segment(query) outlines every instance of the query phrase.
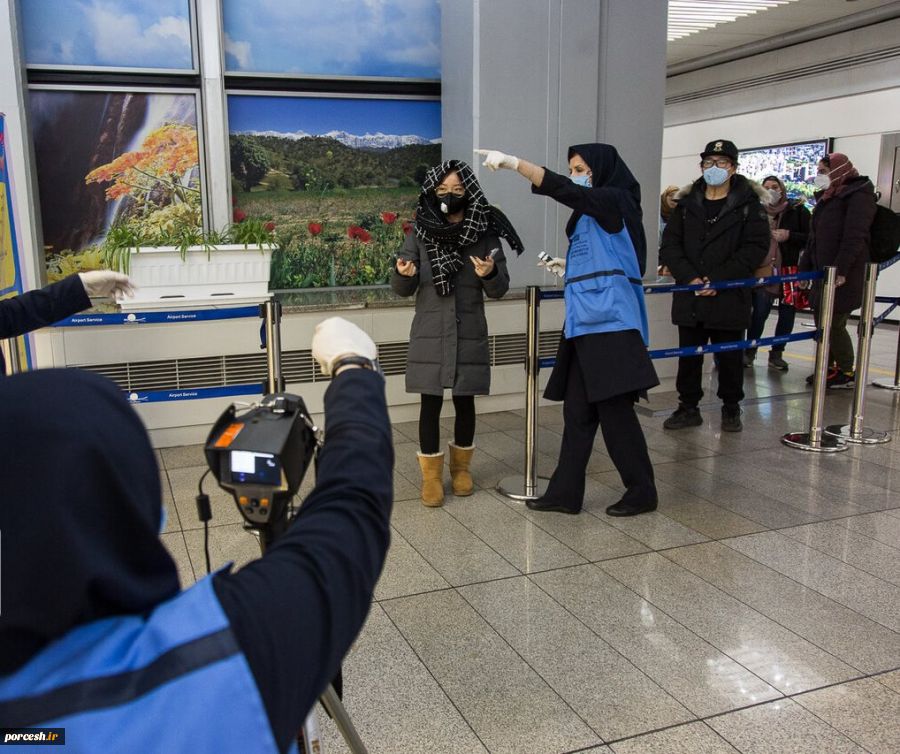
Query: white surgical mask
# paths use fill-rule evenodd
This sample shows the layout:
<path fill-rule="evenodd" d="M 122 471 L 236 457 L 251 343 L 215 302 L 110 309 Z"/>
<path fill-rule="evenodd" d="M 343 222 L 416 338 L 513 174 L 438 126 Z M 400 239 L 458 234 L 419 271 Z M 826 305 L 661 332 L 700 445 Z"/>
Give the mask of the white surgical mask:
<path fill-rule="evenodd" d="M 727 169 L 713 166 L 703 170 L 703 177 L 708 186 L 719 186 L 725 183 L 729 176 Z"/>
<path fill-rule="evenodd" d="M 827 190 L 831 184 L 831 180 L 828 174 L 817 174 L 815 177 L 813 182 L 816 187 L 821 190 Z"/>
<path fill-rule="evenodd" d="M 580 175 L 575 175 L 571 176 L 571 181 L 577 185 L 585 187 L 592 187 L 591 176 L 588 174 L 582 174 Z"/>
<path fill-rule="evenodd" d="M 769 189 L 770 199 L 770 204 L 777 204 L 781 200 L 783 195 L 780 189 Z"/>

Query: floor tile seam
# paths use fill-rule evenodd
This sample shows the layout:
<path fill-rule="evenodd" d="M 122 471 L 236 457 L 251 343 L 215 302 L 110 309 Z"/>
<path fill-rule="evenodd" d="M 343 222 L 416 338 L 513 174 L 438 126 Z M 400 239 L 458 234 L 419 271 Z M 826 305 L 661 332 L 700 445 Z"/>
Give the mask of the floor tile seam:
<path fill-rule="evenodd" d="M 570 551 L 585 561 L 583 564 L 570 564 L 573 565 L 583 565 L 592 562 L 589 558 L 577 551 L 552 532 L 546 529 L 538 522 L 540 519 L 535 520 L 528 517 L 515 506 L 509 504 L 504 501 L 501 501 L 511 510 L 564 546 Z M 615 530 L 616 532 L 625 536 L 643 546 L 647 546 L 638 540 L 608 523 L 603 519 L 587 510 L 582 509 L 582 512 L 592 515 L 604 524 Z M 530 571 L 526 573 L 536 573 L 554 570 L 558 568 L 569 566 L 559 566 L 555 568 L 542 569 L 538 571 Z M 487 490 L 500 496 L 502 494 L 495 490 Z"/>
<path fill-rule="evenodd" d="M 616 744 L 635 739 L 655 733 L 667 731 L 700 722 L 720 738 L 737 751 L 741 751 L 734 742 L 727 739 L 708 722 L 717 718 L 725 717 L 759 707 L 787 700 L 794 701 L 793 695 L 786 695 L 781 698 L 762 701 L 700 717 L 693 721 L 678 723 L 631 736 L 610 740 L 606 745 L 611 747 Z M 865 751 L 870 751 L 829 723 L 815 715 L 812 716 L 840 735 L 850 740 Z M 795 701 L 805 712 L 812 714 L 812 711 Z M 857 680 L 853 678 L 850 682 Z"/>
<path fill-rule="evenodd" d="M 493 551 L 506 562 L 518 571 L 519 575 L 525 575 L 530 572 L 521 569 L 511 562 L 481 537 L 469 526 L 461 520 L 448 509 L 444 509 L 452 518 Z M 587 564 L 588 560 L 551 534 L 540 527 L 539 528 L 577 557 L 583 559 Z M 531 521 L 523 515 L 517 514 L 527 522 Z M 551 568 L 541 570 L 555 570 Z M 504 505 L 506 504 L 501 501 L 497 501 Z M 506 505 L 506 507 L 511 509 L 511 506 Z"/>
<path fill-rule="evenodd" d="M 820 645 L 810 638 L 804 636 L 772 616 L 768 615 L 744 600 L 739 596 L 719 586 L 701 575 L 670 558 L 666 558 L 670 562 L 686 571 L 710 586 L 735 600 L 739 603 L 761 615 L 778 626 L 803 640 L 835 660 L 858 673 L 865 673 L 865 671 L 851 663 L 848 659 L 839 656 L 832 651 Z M 850 608 L 823 595 L 825 599 L 832 603 L 857 614 Z M 778 576 L 785 576 L 764 565 L 760 564 Z M 860 616 L 865 619 L 874 622 L 865 616 Z M 672 550 L 683 548 L 668 548 Z"/>
<path fill-rule="evenodd" d="M 676 624 L 705 644 L 732 661 L 756 678 L 768 688 L 773 690 L 781 697 L 786 697 L 785 693 L 733 656 L 727 651 L 706 638 L 653 601 L 632 588 L 614 575 L 604 570 L 601 566 L 592 564 L 627 590 L 643 601 L 649 604 Z M 769 620 L 766 616 L 747 606 L 765 620 Z M 685 569 L 677 564 L 679 568 Z"/>
<path fill-rule="evenodd" d="M 793 526 L 791 527 L 781 527 L 777 529 L 772 529 L 767 532 L 758 532 L 755 534 L 766 533 L 776 533 L 781 534 L 787 538 L 790 542 L 800 544 L 829 557 L 838 562 L 851 567 L 856 568 L 862 572 L 887 584 L 900 588 L 900 583 L 888 580 L 869 570 L 860 566 L 834 556 L 828 550 L 822 549 L 824 546 L 818 546 L 796 539 L 782 533 L 788 529 L 799 528 Z M 898 550 L 898 558 L 900 558 L 900 548 L 896 548 L 860 532 L 848 528 L 849 531 L 867 539 L 874 543 L 879 544 L 892 549 Z M 739 537 L 752 536 L 754 534 L 738 535 Z M 827 520 L 819 523 L 831 523 Z M 729 537 L 732 539 L 738 537 Z"/>
<path fill-rule="evenodd" d="M 185 551 L 190 569 L 193 577 L 193 583 L 196 583 L 198 580 L 197 574 L 192 560 L 183 529 L 177 532 L 180 533 L 182 542 L 184 543 Z M 168 532 L 171 533 L 176 533 L 174 532 Z"/>
<path fill-rule="evenodd" d="M 471 724 L 468 719 L 459 708 L 456 703 L 434 674 L 428 665 L 420 655 L 404 633 L 394 620 L 387 610 L 380 606 L 382 612 L 428 675 L 433 681 L 444 697 L 456 712 L 464 723 L 471 731 L 473 735 L 479 741 L 486 752 L 490 753 L 490 749 Z"/>
<path fill-rule="evenodd" d="M 694 716 L 695 720 L 700 720 L 699 716 L 684 703 L 668 690 L 656 679 L 643 668 L 636 664 L 631 658 L 624 654 L 580 617 L 539 584 L 531 578 L 531 574 L 526 574 L 525 578 L 551 601 L 567 614 L 577 623 L 582 626 L 599 641 L 631 667 L 643 676 L 661 692 L 672 700 L 687 713 Z M 568 568 L 581 568 L 585 565 L 567 566 L 558 570 L 564 570 Z"/>
<path fill-rule="evenodd" d="M 598 738 L 600 745 L 605 745 L 605 741 L 602 736 L 570 703 L 512 644 L 465 596 L 460 590 L 456 589 L 458 595 L 490 629 L 525 665 L 531 672 L 535 674 L 556 697 Z M 588 748 L 597 746 L 597 743 L 593 743 Z"/>
<path fill-rule="evenodd" d="M 884 509 L 880 510 L 872 511 L 827 519 L 814 523 L 825 523 L 832 522 L 839 523 L 863 516 L 878 513 L 885 513 L 889 510 L 896 510 L 894 509 Z M 850 527 L 846 527 L 852 532 L 878 543 L 891 548 L 900 550 L 900 546 L 895 546 L 877 539 L 865 533 L 855 529 L 850 529 Z M 793 527 L 780 527 L 783 528 L 795 528 Z"/>
<path fill-rule="evenodd" d="M 521 570 L 511 563 L 498 552 L 476 535 L 469 528 L 465 526 L 444 508 L 444 512 L 455 522 L 471 534 L 501 559 L 505 563 L 517 572 L 511 576 L 500 577 L 484 580 L 489 581 L 516 576 L 524 575 Z M 453 588 L 460 585 L 452 583 L 437 565 L 430 560 L 423 552 L 419 550 L 407 536 L 391 522 L 391 524 L 416 553 L 432 568 L 437 572 L 440 577 Z"/>
<path fill-rule="evenodd" d="M 759 495 L 777 505 L 791 508 L 804 514 L 818 516 L 818 514 L 813 513 L 806 509 L 793 504 L 787 501 L 777 499 L 765 493 L 761 493 L 746 486 L 728 474 L 725 481 L 730 485 L 737 486 Z M 693 466 L 696 469 L 711 476 L 713 475 L 699 467 Z M 862 515 L 870 511 L 860 510 L 859 512 L 850 515 Z M 838 504 L 838 500 L 830 500 L 828 501 Z M 683 489 L 680 485 L 675 485 Z M 718 454 L 722 456 L 727 454 Z"/>
<path fill-rule="evenodd" d="M 729 545 L 727 541 L 722 541 L 721 544 L 746 557 L 748 557 L 759 565 L 769 568 L 778 574 L 793 581 L 802 587 L 814 592 L 836 603 L 849 610 L 855 614 L 872 622 L 896 634 L 900 635 L 900 627 L 896 628 L 886 625 L 882 622 L 827 594 L 820 589 L 801 582 L 789 575 L 775 569 L 754 557 L 747 554 Z M 894 585 L 889 582 L 883 582 L 886 584 Z M 738 539 L 734 537 L 730 539 Z"/>
<path fill-rule="evenodd" d="M 772 530 L 768 532 L 755 532 L 752 534 L 740 534 L 736 536 L 726 537 L 721 540 L 722 544 L 728 546 L 727 540 L 737 539 L 741 539 L 745 537 L 753 537 L 762 534 L 777 534 L 785 538 L 787 544 L 797 545 L 801 545 L 815 551 L 829 559 L 846 566 L 849 568 L 854 568 L 861 573 L 863 573 L 883 583 L 884 585 L 900 589 L 900 584 L 895 583 L 859 566 L 836 557 L 827 551 L 806 543 L 782 533 L 782 530 Z M 876 539 L 868 538 L 879 544 L 885 544 L 885 547 L 891 547 Z M 783 527 L 788 529 L 793 527 Z M 828 523 L 824 521 L 820 523 Z M 900 557 L 900 552 L 897 556 Z"/>
<path fill-rule="evenodd" d="M 667 480 L 662 480 L 682 491 L 691 494 L 700 499 L 721 509 L 744 517 L 753 522 L 768 527 L 768 524 L 753 517 L 747 513 L 739 513 L 723 506 L 705 496 L 707 493 L 696 492 L 683 485 L 687 483 L 680 484 Z M 780 506 L 786 506 L 807 515 L 817 515 L 797 507 L 763 494 L 762 497 L 773 505 Z M 728 484 L 733 485 L 749 492 L 757 492 L 750 488 L 732 480 L 728 480 Z M 712 474 L 696 467 L 693 468 L 712 477 Z"/>

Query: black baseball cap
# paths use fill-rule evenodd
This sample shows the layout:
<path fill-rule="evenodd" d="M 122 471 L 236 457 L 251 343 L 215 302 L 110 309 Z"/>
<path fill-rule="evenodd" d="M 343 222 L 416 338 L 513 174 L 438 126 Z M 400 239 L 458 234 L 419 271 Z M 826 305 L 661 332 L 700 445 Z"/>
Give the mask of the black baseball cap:
<path fill-rule="evenodd" d="M 733 142 L 726 140 L 716 140 L 708 143 L 700 156 L 702 160 L 711 156 L 724 156 L 730 159 L 736 165 L 738 158 L 738 150 L 736 146 Z"/>

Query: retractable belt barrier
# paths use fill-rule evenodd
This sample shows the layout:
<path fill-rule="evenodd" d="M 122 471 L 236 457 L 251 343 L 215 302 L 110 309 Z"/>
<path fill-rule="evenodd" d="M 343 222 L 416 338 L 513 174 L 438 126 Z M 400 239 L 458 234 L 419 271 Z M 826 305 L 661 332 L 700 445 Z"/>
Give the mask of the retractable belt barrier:
<path fill-rule="evenodd" d="M 822 327 L 812 332 L 689 347 L 648 350 L 652 359 L 693 356 L 815 339 L 817 345 L 809 428 L 807 432 L 785 434 L 781 441 L 790 447 L 816 452 L 837 452 L 848 449 L 847 442 L 871 443 L 890 441 L 888 433 L 878 433 L 862 427 L 865 381 L 870 353 L 870 340 L 874 326 L 885 318 L 886 312 L 875 322 L 872 309 L 876 300 L 874 292 L 877 273 L 900 260 L 899 254 L 881 265 L 873 263 L 867 265 L 866 278 L 867 282 L 859 331 L 859 365 L 850 426 L 830 427 L 827 434 L 822 424 L 827 372 L 827 356 L 835 294 L 836 267 L 827 267 L 824 271 L 806 272 L 760 278 L 749 278 L 693 285 L 661 284 L 644 286 L 644 293 L 651 294 L 733 289 L 800 281 L 824 280 L 821 310 Z M 527 321 L 525 370 L 527 375 L 526 412 L 525 474 L 505 478 L 499 482 L 497 490 L 511 499 L 522 501 L 538 498 L 546 490 L 547 480 L 538 478 L 536 472 L 538 381 L 539 369 L 555 366 L 555 357 L 539 357 L 539 301 L 564 299 L 564 290 L 541 291 L 538 286 L 529 286 L 526 292 Z M 893 303 L 891 311 L 900 303 L 900 299 L 885 299 L 884 303 Z M 900 378 L 900 347 L 898 347 L 897 373 Z"/>
<path fill-rule="evenodd" d="M 55 323 L 52 327 L 135 326 L 147 324 L 167 324 L 258 317 L 263 320 L 260 329 L 260 348 L 265 349 L 267 358 L 267 377 L 265 383 L 256 382 L 222 386 L 181 388 L 167 390 L 145 391 L 124 391 L 130 403 L 148 403 L 202 399 L 248 395 L 263 395 L 285 390 L 281 364 L 281 345 L 280 328 L 282 307 L 279 302 L 269 299 L 264 304 L 214 309 L 154 311 L 145 312 L 80 314 L 72 316 Z"/>

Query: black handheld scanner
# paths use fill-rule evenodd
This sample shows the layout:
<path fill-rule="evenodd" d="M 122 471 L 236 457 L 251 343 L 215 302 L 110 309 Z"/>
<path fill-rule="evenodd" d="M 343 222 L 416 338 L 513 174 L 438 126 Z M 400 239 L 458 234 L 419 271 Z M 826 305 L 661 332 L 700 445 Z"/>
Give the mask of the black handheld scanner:
<path fill-rule="evenodd" d="M 232 495 L 244 518 L 251 528 L 283 528 L 286 523 L 288 505 L 298 490 L 317 447 L 316 431 L 301 397 L 287 393 L 265 395 L 260 405 L 238 416 L 233 404 L 218 419 L 209 434 L 205 448 L 207 462 L 220 487 Z"/>

